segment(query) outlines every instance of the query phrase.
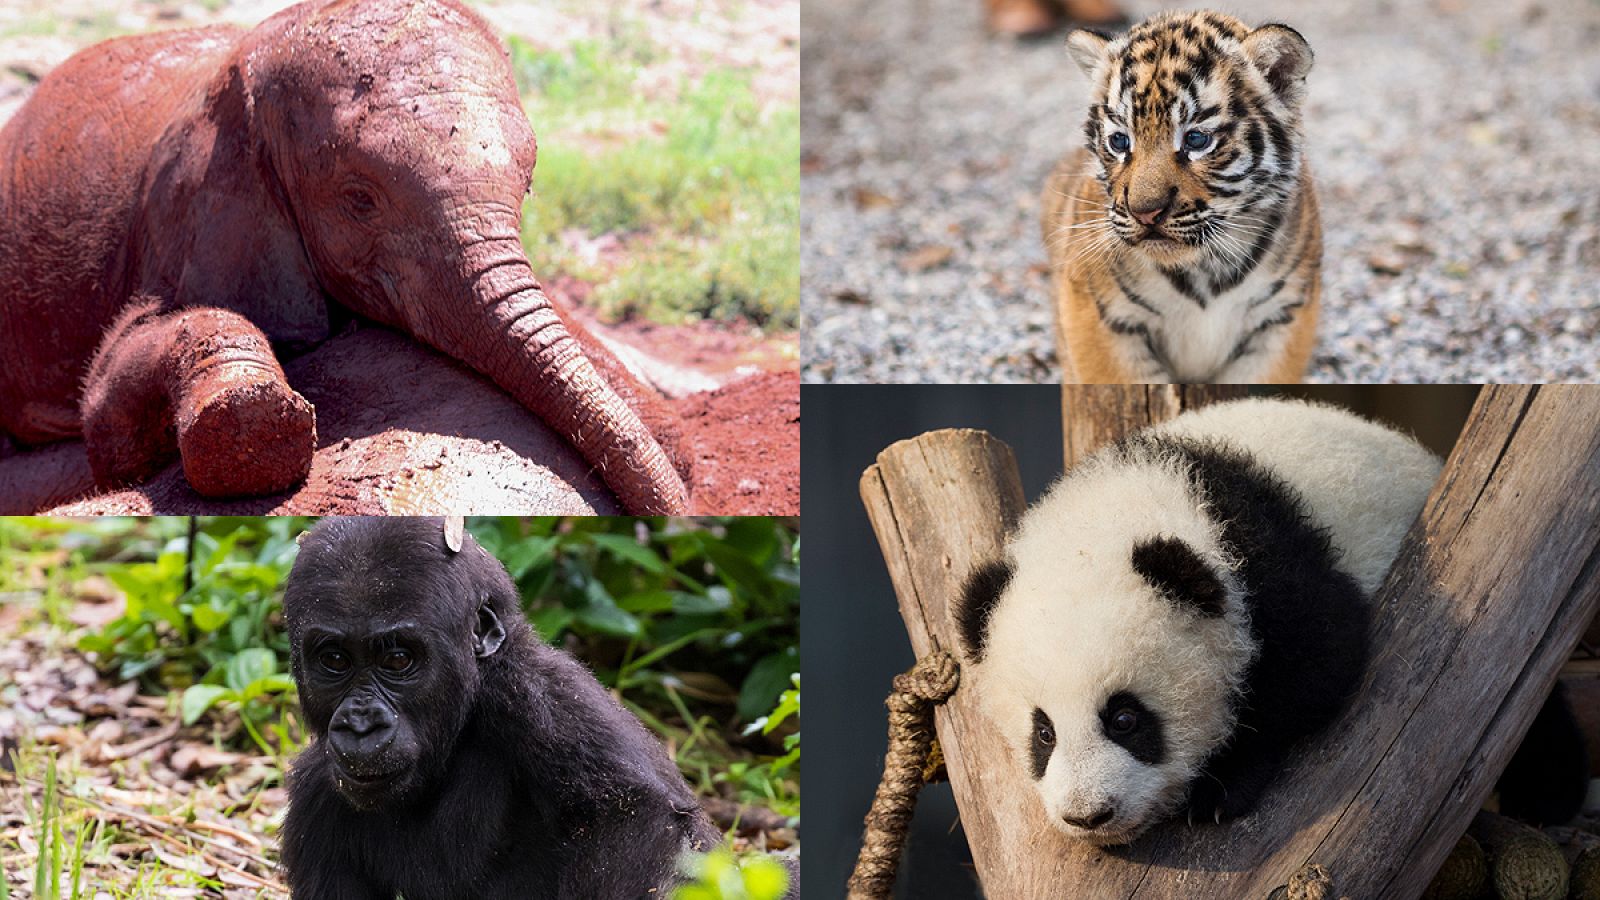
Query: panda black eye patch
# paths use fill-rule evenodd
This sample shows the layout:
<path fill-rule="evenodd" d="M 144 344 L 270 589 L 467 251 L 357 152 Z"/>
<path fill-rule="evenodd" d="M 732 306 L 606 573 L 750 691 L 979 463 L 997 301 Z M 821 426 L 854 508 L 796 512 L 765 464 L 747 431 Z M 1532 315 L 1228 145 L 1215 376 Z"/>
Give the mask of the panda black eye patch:
<path fill-rule="evenodd" d="M 1225 588 L 1212 570 L 1186 542 L 1172 536 L 1161 536 L 1142 541 L 1134 546 L 1131 557 L 1133 569 L 1168 599 L 1191 607 L 1204 616 L 1222 616 L 1226 598 Z"/>
<path fill-rule="evenodd" d="M 1049 759 L 1055 748 L 1056 738 L 1052 723 L 1048 715 L 1041 709 L 1035 707 L 1032 718 L 1032 729 L 1030 745 L 1031 769 L 1032 775 L 1035 780 L 1041 779 L 1045 772 Z"/>
<path fill-rule="evenodd" d="M 1164 725 L 1159 715 L 1149 708 L 1132 692 L 1121 691 L 1109 696 L 1099 714 L 1103 732 L 1107 738 L 1125 749 L 1138 761 L 1150 765 L 1158 765 L 1166 760 L 1167 752 L 1164 736 Z"/>

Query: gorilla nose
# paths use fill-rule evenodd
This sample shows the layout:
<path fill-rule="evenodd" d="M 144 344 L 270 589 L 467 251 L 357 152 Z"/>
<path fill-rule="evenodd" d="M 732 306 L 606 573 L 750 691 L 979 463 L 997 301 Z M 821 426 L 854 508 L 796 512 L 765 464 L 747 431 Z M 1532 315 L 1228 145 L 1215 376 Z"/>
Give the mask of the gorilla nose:
<path fill-rule="evenodd" d="M 1063 820 L 1066 824 L 1086 830 L 1093 831 L 1110 822 L 1115 813 L 1114 807 L 1108 806 L 1098 810 L 1084 818 L 1076 818 L 1064 815 Z"/>
<path fill-rule="evenodd" d="M 336 749 L 342 754 L 352 757 L 372 756 L 386 748 L 394 736 L 396 719 L 390 710 L 380 707 L 362 707 L 343 710 L 330 725 L 330 735 Z"/>
<path fill-rule="evenodd" d="M 1133 216 L 1141 223 L 1147 226 L 1153 226 L 1162 222 L 1170 213 L 1176 193 L 1175 187 L 1165 195 L 1158 198 L 1146 198 L 1130 202 L 1130 210 Z"/>

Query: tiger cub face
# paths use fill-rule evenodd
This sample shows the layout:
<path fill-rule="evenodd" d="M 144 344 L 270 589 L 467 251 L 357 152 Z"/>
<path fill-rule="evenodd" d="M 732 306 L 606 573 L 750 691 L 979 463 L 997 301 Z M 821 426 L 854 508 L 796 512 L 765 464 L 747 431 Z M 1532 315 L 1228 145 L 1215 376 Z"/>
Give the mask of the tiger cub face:
<path fill-rule="evenodd" d="M 1116 236 L 1166 266 L 1181 265 L 1230 235 L 1250 242 L 1275 220 L 1266 213 L 1295 192 L 1300 174 L 1300 108 L 1313 53 L 1300 33 L 1276 23 L 1252 30 L 1235 18 L 1214 12 L 1169 12 L 1152 17 L 1115 40 L 1089 31 L 1074 31 L 1068 40 L 1069 52 L 1094 83 L 1094 97 L 1085 128 L 1089 148 L 1100 161 L 1099 179 L 1107 190 L 1107 217 Z"/>

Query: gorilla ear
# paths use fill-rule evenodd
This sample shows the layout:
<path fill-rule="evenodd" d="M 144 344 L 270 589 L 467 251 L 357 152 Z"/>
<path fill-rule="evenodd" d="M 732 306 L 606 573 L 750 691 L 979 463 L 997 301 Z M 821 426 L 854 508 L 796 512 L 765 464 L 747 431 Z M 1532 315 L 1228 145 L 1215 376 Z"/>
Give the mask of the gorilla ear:
<path fill-rule="evenodd" d="M 1162 536 L 1143 541 L 1135 545 L 1132 552 L 1132 564 L 1135 571 L 1168 600 L 1191 608 L 1205 617 L 1220 617 L 1225 610 L 1226 588 L 1218 577 L 1189 544 L 1175 537 Z"/>
<path fill-rule="evenodd" d="M 1078 28 L 1069 34 L 1066 45 L 1070 55 L 1086 76 L 1093 78 L 1096 71 L 1106 59 L 1110 40 L 1107 36 L 1097 32 Z"/>
<path fill-rule="evenodd" d="M 479 608 L 474 633 L 474 652 L 477 657 L 484 658 L 494 654 L 502 645 L 506 637 L 506 632 L 498 616 L 489 602 L 484 602 Z"/>
<path fill-rule="evenodd" d="M 981 661 L 985 652 L 989 621 L 1001 595 L 1009 584 L 1014 573 L 1014 566 L 1007 560 L 985 562 L 975 568 L 968 576 L 962 587 L 961 596 L 955 614 L 957 629 L 965 654 L 972 663 Z"/>
<path fill-rule="evenodd" d="M 1303 36 L 1291 27 L 1279 24 L 1268 24 L 1253 31 L 1243 39 L 1244 51 L 1254 66 L 1263 76 L 1276 95 L 1289 106 L 1297 106 L 1304 94 L 1304 79 L 1312 67 L 1313 53 Z"/>

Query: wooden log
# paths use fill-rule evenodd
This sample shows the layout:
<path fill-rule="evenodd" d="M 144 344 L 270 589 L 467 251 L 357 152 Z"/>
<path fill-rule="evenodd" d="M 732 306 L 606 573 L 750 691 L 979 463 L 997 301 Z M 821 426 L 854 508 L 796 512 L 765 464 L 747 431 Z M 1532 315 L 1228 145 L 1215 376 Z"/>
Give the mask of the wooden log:
<path fill-rule="evenodd" d="M 1185 410 L 1222 400 L 1246 396 L 1247 388 L 1238 385 L 1062 385 L 1062 416 L 1064 436 L 1065 466 L 1069 469 L 1078 461 L 1101 446 L 1116 441 L 1145 426 L 1169 420 Z"/>
<path fill-rule="evenodd" d="M 1328 867 L 1340 897 L 1409 899 L 1420 895 L 1491 789 L 1600 601 L 1600 390 L 1576 386 L 1492 386 L 1483 392 L 1382 592 L 1368 677 L 1348 712 L 1321 737 L 1300 748 L 1256 814 L 1223 827 L 1164 824 L 1127 848 L 1105 851 L 1069 841 L 1048 825 L 1024 769 L 961 689 L 939 713 L 938 732 L 979 875 L 990 898 L 1053 896 L 1134 898 L 1263 897 L 1310 862 Z M 890 570 L 915 652 L 957 647 L 948 608 L 971 566 L 996 554 L 1024 505 L 1010 455 L 998 441 L 979 432 L 936 432 L 888 447 L 862 478 L 863 496 Z"/>

